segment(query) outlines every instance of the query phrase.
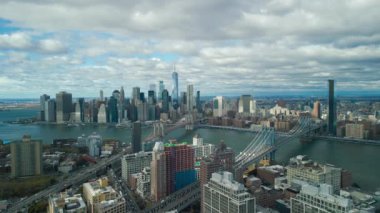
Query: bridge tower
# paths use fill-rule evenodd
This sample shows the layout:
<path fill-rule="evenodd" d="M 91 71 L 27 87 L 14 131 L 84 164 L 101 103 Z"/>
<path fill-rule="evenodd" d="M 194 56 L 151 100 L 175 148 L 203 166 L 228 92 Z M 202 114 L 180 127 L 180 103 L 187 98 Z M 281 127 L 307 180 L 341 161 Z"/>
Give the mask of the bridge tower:
<path fill-rule="evenodd" d="M 275 129 L 273 128 L 269 128 L 266 130 L 266 134 L 269 134 L 269 136 L 267 140 L 266 139 L 266 143 L 267 147 L 272 148 L 270 147 L 275 147 Z M 270 161 L 276 160 L 275 159 L 275 149 L 269 153 L 267 157 L 268 157 Z"/>
<path fill-rule="evenodd" d="M 153 133 L 155 137 L 161 137 L 165 136 L 165 127 L 163 123 L 159 121 L 154 123 L 153 124 Z"/>
<path fill-rule="evenodd" d="M 186 130 L 193 130 L 194 128 L 194 119 L 193 114 L 189 113 L 190 114 L 186 114 L 185 117 L 186 126 L 185 127 Z"/>

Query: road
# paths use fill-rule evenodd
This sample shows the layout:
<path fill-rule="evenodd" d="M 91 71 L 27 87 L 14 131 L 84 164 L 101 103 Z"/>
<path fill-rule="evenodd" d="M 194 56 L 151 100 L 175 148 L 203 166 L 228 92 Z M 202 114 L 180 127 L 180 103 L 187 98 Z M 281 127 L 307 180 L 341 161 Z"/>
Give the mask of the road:
<path fill-rule="evenodd" d="M 79 184 L 86 181 L 98 171 L 115 162 L 122 157 L 123 153 L 119 153 L 108 158 L 98 161 L 98 163 L 84 169 L 73 174 L 67 179 L 48 188 L 33 195 L 18 202 L 17 202 L 8 209 L 9 212 L 20 212 L 24 208 L 28 206 L 34 202 L 42 198 L 46 198 L 51 194 L 57 193 L 70 186 L 75 184 Z"/>

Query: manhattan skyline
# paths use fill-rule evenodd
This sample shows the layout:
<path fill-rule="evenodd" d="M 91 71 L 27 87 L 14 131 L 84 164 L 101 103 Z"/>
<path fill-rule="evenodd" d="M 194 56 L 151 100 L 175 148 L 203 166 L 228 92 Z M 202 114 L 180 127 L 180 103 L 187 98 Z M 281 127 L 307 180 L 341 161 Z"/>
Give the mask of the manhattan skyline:
<path fill-rule="evenodd" d="M 270 95 L 305 95 L 326 96 L 326 79 L 335 79 L 337 94 L 356 95 L 379 95 L 380 30 L 377 26 L 380 15 L 380 3 L 376 1 L 322 1 L 318 3 L 306 1 L 240 1 L 236 2 L 222 1 L 204 2 L 200 1 L 184 2 L 167 1 L 163 4 L 155 1 L 138 2 L 128 1 L 94 1 L 88 2 L 62 1 L 58 2 L 42 1 L 1 1 L 0 7 L 0 98 L 37 98 L 42 92 L 53 94 L 63 90 L 73 93 L 78 97 L 95 97 L 101 88 L 107 96 L 116 88 L 123 86 L 129 91 L 133 86 L 140 86 L 142 91 L 148 91 L 149 84 L 164 80 L 166 89 L 171 90 L 171 75 L 174 63 L 179 79 L 179 91 L 185 91 L 187 85 L 193 84 L 196 90 L 202 91 L 202 96 L 251 94 L 255 96 Z"/>

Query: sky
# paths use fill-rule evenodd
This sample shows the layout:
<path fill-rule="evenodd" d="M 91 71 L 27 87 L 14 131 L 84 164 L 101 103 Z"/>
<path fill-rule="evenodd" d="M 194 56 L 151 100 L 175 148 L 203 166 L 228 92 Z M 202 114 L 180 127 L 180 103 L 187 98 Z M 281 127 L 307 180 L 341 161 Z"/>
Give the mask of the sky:
<path fill-rule="evenodd" d="M 155 0 L 147 1 L 125 0 L 62 0 L 58 1 L 44 0 L 0 0 L 0 98 L 35 98 L 44 93 L 52 95 L 63 90 L 73 93 L 74 97 L 96 97 L 102 89 L 107 97 L 114 90 L 123 86 L 128 96 L 134 86 L 139 86 L 145 93 L 151 84 L 163 80 L 170 92 L 172 86 L 171 77 L 174 63 L 179 76 L 180 90 L 184 91 L 187 84 L 193 84 L 196 90 L 200 90 L 202 95 L 230 95 L 251 94 L 255 96 L 268 95 L 327 95 L 327 79 L 335 79 L 338 93 L 345 94 L 380 95 L 380 0 L 320 0 L 316 1 L 278 0 L 193 0 L 189 1 Z"/>

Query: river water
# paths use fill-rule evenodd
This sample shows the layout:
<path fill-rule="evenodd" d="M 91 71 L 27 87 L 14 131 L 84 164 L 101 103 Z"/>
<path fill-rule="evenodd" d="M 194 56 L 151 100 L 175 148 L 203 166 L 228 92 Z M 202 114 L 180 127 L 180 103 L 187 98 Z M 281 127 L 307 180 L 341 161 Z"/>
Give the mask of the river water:
<path fill-rule="evenodd" d="M 354 181 L 365 190 L 374 191 L 380 188 L 380 146 L 357 144 L 352 144 L 319 140 L 306 144 L 302 144 L 295 140 L 283 145 L 276 153 L 276 160 L 282 164 L 286 164 L 289 158 L 300 154 L 307 155 L 314 160 L 323 163 L 329 163 L 346 169 L 352 172 Z M 37 110 L 14 110 L 10 111 L 0 111 L 0 139 L 8 141 L 19 139 L 25 134 L 30 134 L 32 138 L 41 139 L 46 143 L 52 143 L 53 138 L 76 138 L 83 134 L 87 135 L 97 131 L 104 138 L 116 138 L 127 143 L 130 139 L 130 130 L 106 126 L 96 126 L 88 125 L 84 126 L 70 127 L 59 125 L 34 125 L 8 124 L 2 122 L 8 120 L 15 120 L 18 118 L 28 118 L 36 115 Z M 192 142 L 192 137 L 196 134 L 200 134 L 206 143 L 218 144 L 222 140 L 237 153 L 243 150 L 253 137 L 253 133 L 231 131 L 212 129 L 198 129 L 189 132 L 183 129 L 177 129 L 166 136 L 164 140 L 171 138 L 175 138 L 182 142 Z M 149 135 L 152 130 L 148 128 L 143 130 L 143 137 Z"/>

